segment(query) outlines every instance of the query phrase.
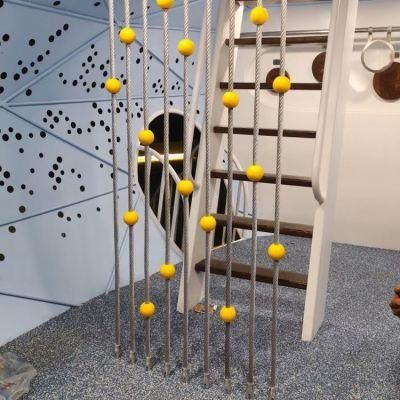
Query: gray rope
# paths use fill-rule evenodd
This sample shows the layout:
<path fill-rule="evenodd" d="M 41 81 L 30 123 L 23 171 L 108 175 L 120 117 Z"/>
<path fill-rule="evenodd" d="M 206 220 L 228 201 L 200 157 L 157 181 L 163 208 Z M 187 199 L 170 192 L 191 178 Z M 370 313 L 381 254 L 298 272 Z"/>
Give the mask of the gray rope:
<path fill-rule="evenodd" d="M 188 340 L 189 334 L 189 317 L 188 294 L 188 279 L 189 267 L 188 263 L 189 257 L 189 239 L 188 235 L 189 213 L 189 199 L 187 195 L 183 199 L 184 224 L 183 229 L 183 251 L 184 285 L 184 321 L 183 344 L 183 378 L 186 383 L 189 379 L 189 371 L 188 350 L 189 344 Z M 188 57 L 184 57 L 184 107 L 183 148 L 183 179 L 190 179 L 190 156 L 188 148 L 188 136 L 191 132 L 188 132 L 189 120 L 189 92 Z M 183 5 L 183 10 L 184 26 L 183 33 L 185 38 L 189 37 L 189 0 L 184 0 Z"/>
<path fill-rule="evenodd" d="M 210 125 L 211 107 L 211 29 L 212 4 L 212 0 L 206 0 L 206 41 L 205 39 L 206 55 L 205 90 L 206 90 L 205 103 L 205 159 L 206 165 L 205 182 L 206 186 L 205 191 L 205 215 L 210 215 L 210 199 L 211 195 L 210 184 L 211 179 L 210 175 L 211 171 L 210 162 L 210 133 L 211 129 Z M 209 310 L 210 302 L 210 275 L 211 253 L 211 232 L 206 232 L 206 246 L 205 250 L 206 254 L 205 261 L 205 302 L 204 325 L 204 383 L 207 388 L 209 385 L 209 366 L 210 360 L 209 340 L 210 318 Z"/>
<path fill-rule="evenodd" d="M 149 221 L 150 211 L 150 178 L 151 158 L 149 151 L 148 146 L 145 146 L 145 201 L 144 236 L 144 265 L 145 287 L 145 301 L 149 303 L 151 296 L 149 269 L 150 255 L 150 243 Z M 148 129 L 149 125 L 148 117 L 149 101 L 148 87 L 149 89 L 148 54 L 148 0 L 142 0 L 142 7 L 143 31 L 143 121 L 144 129 Z M 151 343 L 150 339 L 151 331 L 151 324 L 150 319 L 145 319 L 145 344 L 146 364 L 147 368 L 151 368 Z"/>
<path fill-rule="evenodd" d="M 133 184 L 135 179 L 134 176 L 133 155 L 132 136 L 132 95 L 131 62 L 131 49 L 130 45 L 126 45 L 125 53 L 126 69 L 126 93 L 127 99 L 126 103 L 127 125 L 127 141 L 128 163 L 128 210 L 133 210 Z M 134 231 L 133 226 L 128 226 L 129 234 L 129 299 L 130 331 L 130 358 L 132 362 L 136 362 L 136 344 L 135 335 L 136 329 L 135 306 L 134 275 Z M 128 28 L 130 24 L 130 0 L 124 0 L 124 6 L 125 24 Z"/>
<path fill-rule="evenodd" d="M 232 230 L 233 226 L 232 192 L 233 170 L 233 110 L 231 107 L 228 111 L 228 163 L 227 168 L 228 172 L 227 195 L 227 228 L 226 261 L 227 265 L 226 272 L 226 288 L 225 295 L 226 306 L 231 306 L 231 285 L 232 263 Z M 235 0 L 230 0 L 229 21 L 229 63 L 228 76 L 229 80 L 228 85 L 228 90 L 233 92 L 234 62 L 234 45 L 235 23 Z M 231 338 L 231 327 L 230 323 L 225 323 L 225 389 L 227 393 L 231 393 L 231 348 L 230 344 Z"/>
<path fill-rule="evenodd" d="M 165 263 L 170 263 L 170 238 L 171 234 L 170 219 L 171 201 L 169 171 L 169 46 L 168 9 L 163 9 L 163 23 L 164 45 L 164 133 L 164 165 L 163 163 L 165 184 L 164 183 L 165 231 Z M 170 281 L 166 279 L 166 304 L 167 308 L 166 335 L 165 364 L 165 372 L 168 376 L 170 367 L 170 332 L 171 328 L 170 315 Z"/>
<path fill-rule="evenodd" d="M 279 261 L 274 261 L 273 283 L 272 318 L 271 347 L 271 372 L 270 395 L 271 400 L 277 400 L 277 354 L 278 318 L 277 314 L 279 289 L 278 285 L 279 277 Z M 284 94 L 279 94 L 278 124 L 277 147 L 276 176 L 275 205 L 274 236 L 274 242 L 279 244 L 280 236 L 280 201 L 281 175 L 281 161 L 282 147 L 283 127 L 284 105 Z M 280 75 L 284 76 L 286 72 L 286 43 L 287 21 L 287 0 L 282 0 L 281 7 L 281 30 L 280 53 Z"/>
<path fill-rule="evenodd" d="M 120 268 L 118 246 L 119 248 L 119 225 L 118 220 L 119 216 L 118 207 L 118 168 L 116 130 L 117 130 L 116 121 L 116 112 L 117 104 L 116 95 L 113 93 L 111 102 L 112 108 L 112 141 L 113 163 L 113 209 L 114 243 L 114 253 L 115 283 L 115 353 L 118 357 L 120 354 L 120 339 L 121 335 L 120 330 L 120 314 L 121 310 L 120 297 Z M 109 0 L 109 31 L 110 53 L 110 76 L 115 78 L 115 43 L 114 20 L 114 0 Z"/>
<path fill-rule="evenodd" d="M 256 286 L 257 251 L 257 233 L 258 229 L 257 212 L 257 183 L 253 181 L 252 206 L 252 253 L 251 276 L 250 314 L 249 331 L 249 362 L 248 377 L 247 394 L 249 398 L 254 398 L 254 364 L 255 366 L 254 355 L 255 325 L 255 308 Z M 253 136 L 253 148 L 252 150 L 253 164 L 257 164 L 258 160 L 258 141 L 259 131 L 260 109 L 260 96 L 261 70 L 260 66 L 261 62 L 262 38 L 262 26 L 257 24 L 256 31 L 256 44 L 255 67 L 254 123 Z M 262 0 L 257 0 L 257 6 L 262 6 L 263 4 Z"/>

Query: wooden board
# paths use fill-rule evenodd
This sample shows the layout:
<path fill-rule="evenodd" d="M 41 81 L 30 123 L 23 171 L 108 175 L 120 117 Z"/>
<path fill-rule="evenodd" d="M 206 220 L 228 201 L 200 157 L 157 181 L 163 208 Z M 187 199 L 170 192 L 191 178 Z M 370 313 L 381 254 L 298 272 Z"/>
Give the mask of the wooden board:
<path fill-rule="evenodd" d="M 323 53 L 318 54 L 313 61 L 312 66 L 312 72 L 314 77 L 318 82 L 322 82 L 323 80 L 324 71 L 326 56 L 326 52 L 321 52 Z"/>
<path fill-rule="evenodd" d="M 295 272 L 287 271 L 280 269 L 278 285 L 282 286 L 307 290 L 307 275 Z M 251 267 L 250 265 L 237 262 L 232 262 L 232 277 L 249 280 L 251 279 Z M 257 266 L 256 271 L 256 282 L 273 283 L 273 270 L 269 269 L 264 266 Z M 217 275 L 226 276 L 226 262 L 223 260 L 211 259 L 210 272 Z M 205 272 L 205 261 L 203 260 L 196 264 L 195 269 L 198 272 Z"/>
<path fill-rule="evenodd" d="M 312 238 L 313 232 L 313 227 L 307 225 L 294 223 L 284 222 L 280 222 L 280 233 L 293 236 L 300 237 Z M 252 228 L 252 219 L 247 217 L 233 216 L 233 228 L 251 230 Z M 274 221 L 270 220 L 258 219 L 258 224 L 257 229 L 261 232 L 265 232 L 274 233 Z M 227 216 L 224 214 L 213 214 L 216 220 L 218 225 L 226 226 L 227 222 Z"/>
<path fill-rule="evenodd" d="M 386 71 L 374 74 L 373 83 L 374 89 L 378 95 L 382 98 L 386 100 L 398 100 L 400 97 L 400 63 L 394 62 L 390 68 Z"/>
<path fill-rule="evenodd" d="M 282 185 L 294 186 L 307 187 L 312 187 L 312 183 L 310 178 L 300 176 L 286 175 L 282 175 L 281 181 Z M 226 170 L 211 170 L 211 178 L 223 179 L 227 179 L 228 175 Z M 242 181 L 248 181 L 250 182 L 246 175 L 246 171 L 233 171 L 233 180 Z M 276 184 L 276 174 L 265 174 L 260 182 L 265 183 Z"/>
<path fill-rule="evenodd" d="M 284 129 L 283 134 L 284 137 L 297 138 L 302 138 L 313 139 L 317 136 L 315 131 L 302 130 L 290 129 Z M 243 135 L 253 135 L 253 128 L 235 127 L 233 131 L 234 134 Z M 277 136 L 277 129 L 259 129 L 259 136 L 268 136 L 272 137 Z M 214 133 L 220 134 L 224 134 L 228 133 L 228 128 L 225 126 L 214 126 Z"/>
<path fill-rule="evenodd" d="M 291 90 L 304 90 L 317 91 L 322 89 L 322 84 L 320 83 L 292 83 L 291 86 Z M 234 82 L 234 89 L 255 89 L 255 83 L 253 82 Z M 264 90 L 272 90 L 272 85 L 268 85 L 265 83 L 261 83 L 260 88 Z M 220 85 L 220 89 L 228 89 L 228 82 L 221 82 Z"/>

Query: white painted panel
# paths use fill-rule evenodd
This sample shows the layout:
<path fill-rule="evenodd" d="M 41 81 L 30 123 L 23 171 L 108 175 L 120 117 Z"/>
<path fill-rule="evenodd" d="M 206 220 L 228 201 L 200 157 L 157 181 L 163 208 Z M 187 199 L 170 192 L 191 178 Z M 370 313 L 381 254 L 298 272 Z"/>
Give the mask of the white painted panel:
<path fill-rule="evenodd" d="M 70 308 L 62 306 L 40 302 L 0 295 L 0 319 L 1 323 L 0 336 L 0 347 L 10 341 L 38 326 L 50 319 L 68 310 Z"/>

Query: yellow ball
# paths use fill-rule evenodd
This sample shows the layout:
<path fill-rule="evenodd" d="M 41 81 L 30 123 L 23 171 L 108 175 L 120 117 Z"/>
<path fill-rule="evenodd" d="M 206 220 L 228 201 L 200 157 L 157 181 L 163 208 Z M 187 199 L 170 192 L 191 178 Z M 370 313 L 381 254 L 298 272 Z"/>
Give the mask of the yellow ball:
<path fill-rule="evenodd" d="M 291 86 L 291 82 L 289 78 L 285 76 L 279 76 L 275 78 L 273 82 L 273 89 L 275 92 L 283 94 L 290 90 Z"/>
<path fill-rule="evenodd" d="M 269 17 L 269 13 L 268 13 L 267 9 L 261 6 L 257 6 L 252 9 L 250 13 L 250 19 L 253 24 L 257 25 L 261 25 L 268 21 Z"/>
<path fill-rule="evenodd" d="M 139 312 L 142 317 L 145 318 L 151 318 L 155 313 L 155 305 L 151 302 L 144 302 L 140 305 L 139 310 Z"/>
<path fill-rule="evenodd" d="M 253 164 L 254 165 L 251 165 L 247 168 L 246 175 L 249 180 L 254 182 L 258 182 L 263 178 L 264 174 L 264 173 L 263 169 L 261 165 L 257 165 Z"/>
<path fill-rule="evenodd" d="M 135 225 L 138 221 L 139 220 L 139 216 L 137 212 L 132 210 L 133 211 L 126 211 L 123 216 L 123 219 L 126 224 L 130 226 L 131 226 Z"/>
<path fill-rule="evenodd" d="M 195 45 L 193 41 L 190 39 L 186 38 L 181 40 L 180 40 L 177 47 L 180 54 L 184 56 L 190 56 L 194 53 L 195 49 Z"/>
<path fill-rule="evenodd" d="M 233 322 L 236 318 L 237 313 L 235 307 L 233 306 L 225 306 L 221 308 L 220 313 L 220 317 L 225 323 L 229 323 Z"/>
<path fill-rule="evenodd" d="M 141 144 L 142 145 L 146 146 L 151 145 L 154 141 L 154 133 L 150 130 L 141 130 L 139 133 L 138 137 Z"/>
<path fill-rule="evenodd" d="M 109 78 L 105 83 L 105 87 L 108 92 L 112 94 L 115 94 L 119 92 L 122 86 L 121 82 L 116 78 Z"/>
<path fill-rule="evenodd" d="M 119 34 L 120 41 L 125 44 L 128 45 L 132 44 L 135 40 L 136 39 L 136 35 L 135 30 L 129 27 L 126 27 L 122 29 L 121 30 Z"/>
<path fill-rule="evenodd" d="M 239 95 L 236 93 L 232 91 L 228 91 L 224 93 L 222 100 L 224 106 L 228 108 L 235 108 L 239 103 Z"/>
<path fill-rule="evenodd" d="M 160 268 L 160 276 L 167 280 L 171 279 L 175 276 L 176 272 L 174 265 L 170 264 L 163 264 Z"/>
<path fill-rule="evenodd" d="M 282 259 L 285 255 L 286 251 L 284 246 L 280 243 L 274 243 L 270 245 L 268 249 L 268 254 L 271 259 L 275 261 L 278 261 Z"/>
<path fill-rule="evenodd" d="M 160 7 L 162 9 L 168 9 L 172 8 L 174 4 L 174 0 L 156 0 L 158 7 Z"/>
<path fill-rule="evenodd" d="M 180 180 L 182 181 L 178 182 L 177 187 L 178 192 L 183 196 L 188 196 L 192 194 L 194 189 L 194 187 L 192 181 L 188 180 Z"/>
<path fill-rule="evenodd" d="M 216 226 L 216 219 L 211 215 L 206 215 L 202 217 L 201 218 L 199 223 L 202 230 L 206 232 L 210 232 L 214 230 Z"/>

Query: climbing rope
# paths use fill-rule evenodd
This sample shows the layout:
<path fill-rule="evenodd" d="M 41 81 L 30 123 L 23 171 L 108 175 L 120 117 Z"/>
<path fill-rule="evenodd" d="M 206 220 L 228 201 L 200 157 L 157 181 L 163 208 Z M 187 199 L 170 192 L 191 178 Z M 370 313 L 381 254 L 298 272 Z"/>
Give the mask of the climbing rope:
<path fill-rule="evenodd" d="M 164 208 L 165 250 L 165 262 L 160 270 L 161 276 L 165 278 L 166 313 L 165 336 L 165 375 L 169 376 L 171 368 L 170 354 L 171 348 L 170 338 L 171 332 L 171 289 L 170 280 L 175 274 L 175 270 L 174 266 L 170 264 L 170 255 L 171 225 L 170 221 L 171 213 L 171 201 L 169 171 L 170 164 L 169 157 L 169 67 L 169 20 L 168 13 L 174 2 L 173 0 L 157 0 L 157 4 L 163 11 L 163 30 L 164 52 L 164 78 L 163 85 L 164 97 L 163 95 L 164 111 L 163 120 L 164 120 L 163 143 L 164 160 L 163 165 L 164 193 Z"/>
<path fill-rule="evenodd" d="M 111 94 L 112 116 L 112 147 L 113 169 L 113 217 L 114 239 L 114 260 L 115 282 L 115 354 L 120 357 L 120 335 L 120 314 L 121 310 L 120 297 L 120 272 L 119 253 L 118 249 L 119 245 L 119 225 L 118 220 L 119 216 L 118 207 L 118 176 L 117 141 L 116 112 L 117 104 L 116 95 L 121 88 L 121 82 L 116 78 L 115 63 L 115 46 L 114 23 L 114 0 L 109 0 L 108 4 L 109 8 L 109 32 L 110 54 L 110 78 L 105 82 L 105 87 Z"/>
<path fill-rule="evenodd" d="M 135 303 L 134 280 L 134 232 L 133 227 L 138 219 L 137 213 L 133 209 L 133 186 L 135 181 L 133 159 L 132 132 L 132 90 L 131 67 L 131 49 L 130 45 L 134 42 L 136 36 L 134 31 L 130 26 L 130 0 L 124 0 L 124 7 L 125 27 L 119 32 L 120 41 L 126 45 L 125 51 L 126 71 L 126 105 L 127 141 L 128 163 L 128 210 L 124 215 L 124 219 L 128 226 L 129 234 L 129 309 L 130 331 L 130 358 L 131 362 L 136 362 L 136 343 L 135 336 L 136 332 Z"/>
<path fill-rule="evenodd" d="M 226 275 L 225 298 L 225 305 L 220 312 L 221 319 L 225 322 L 225 390 L 227 394 L 231 394 L 231 324 L 234 320 L 236 316 L 236 310 L 231 303 L 231 285 L 232 263 L 232 237 L 233 219 L 232 196 L 233 174 L 233 109 L 238 105 L 239 101 L 238 95 L 233 91 L 234 87 L 233 81 L 234 75 L 234 44 L 235 22 L 235 0 L 230 0 L 229 5 L 229 49 L 228 72 L 228 91 L 224 93 L 222 101 L 224 105 L 228 108 L 228 150 L 227 171 L 228 175 L 227 190 L 227 205 L 226 212 L 227 216 L 226 251 Z"/>
<path fill-rule="evenodd" d="M 206 165 L 205 178 L 205 216 L 201 219 L 200 224 L 205 229 L 206 233 L 205 264 L 205 302 L 204 325 L 204 385 L 208 388 L 210 383 L 209 376 L 209 360 L 210 356 L 209 345 L 209 337 L 210 315 L 209 311 L 210 303 L 210 275 L 211 253 L 211 233 L 215 226 L 215 220 L 210 214 L 210 201 L 211 193 L 210 183 L 211 179 L 210 156 L 210 136 L 211 126 L 210 128 L 211 104 L 212 100 L 211 95 L 211 28 L 212 6 L 212 0 L 206 0 L 206 38 L 205 42 L 206 54 L 205 87 L 206 92 L 205 99 L 205 161 Z"/>
<path fill-rule="evenodd" d="M 149 146 L 154 142 L 154 134 L 149 130 L 148 111 L 149 96 L 148 91 L 149 83 L 148 60 L 149 56 L 148 51 L 148 0 L 142 0 L 142 7 L 143 31 L 143 129 L 139 134 L 140 143 L 145 146 L 145 170 L 144 195 L 145 199 L 144 224 L 144 273 L 145 287 L 144 304 L 148 304 L 151 309 L 151 294 L 149 270 L 150 254 L 149 216 L 150 214 L 150 179 L 151 157 L 149 150 Z M 152 366 L 151 357 L 151 325 L 150 318 L 145 318 L 145 348 L 146 366 L 149 370 Z"/>
<path fill-rule="evenodd" d="M 278 302 L 279 261 L 285 256 L 285 248 L 280 242 L 280 200 L 281 178 L 281 164 L 284 110 L 284 95 L 290 88 L 290 81 L 286 76 L 286 44 L 287 22 L 287 0 L 282 0 L 281 5 L 281 28 L 280 51 L 280 69 L 279 76 L 273 81 L 273 88 L 279 95 L 278 124 L 277 143 L 276 176 L 275 203 L 274 230 L 274 243 L 268 249 L 268 253 L 273 261 L 273 289 L 272 312 L 271 352 L 271 368 L 270 399 L 273 400 L 277 399 L 277 350 L 278 320 L 277 316 Z"/>
<path fill-rule="evenodd" d="M 190 179 L 191 175 L 190 166 L 190 156 L 188 147 L 188 143 L 190 132 L 188 131 L 189 121 L 189 79 L 188 68 L 189 62 L 188 57 L 192 55 L 194 50 L 194 44 L 189 38 L 189 0 L 184 0 L 183 5 L 183 34 L 184 38 L 178 43 L 178 50 L 184 57 L 184 83 L 183 88 L 184 96 L 184 103 L 183 107 L 184 115 L 183 138 L 183 178 L 178 187 L 178 191 L 183 195 L 183 214 L 184 218 L 183 233 L 183 257 L 184 291 L 184 321 L 183 344 L 183 378 L 186 383 L 189 379 L 189 357 L 188 353 L 189 349 L 189 318 L 188 295 L 189 252 L 189 237 L 188 233 L 189 215 L 189 197 L 193 190 L 193 185 Z"/>
<path fill-rule="evenodd" d="M 261 63 L 262 37 L 262 26 L 268 19 L 268 12 L 263 6 L 263 0 L 257 0 L 257 6 L 251 10 L 250 19 L 256 27 L 255 76 L 254 114 L 252 160 L 253 164 L 247 168 L 246 174 L 249 180 L 253 182 L 252 189 L 253 189 L 252 198 L 252 253 L 251 276 L 250 314 L 249 331 L 249 358 L 248 375 L 247 394 L 248 398 L 254 398 L 254 367 L 255 363 L 254 358 L 255 322 L 255 308 L 256 286 L 257 250 L 257 233 L 258 229 L 257 214 L 257 184 L 263 177 L 263 170 L 261 166 L 257 164 L 258 160 L 258 144 L 260 111 L 260 95 L 261 73 L 260 65 Z"/>

